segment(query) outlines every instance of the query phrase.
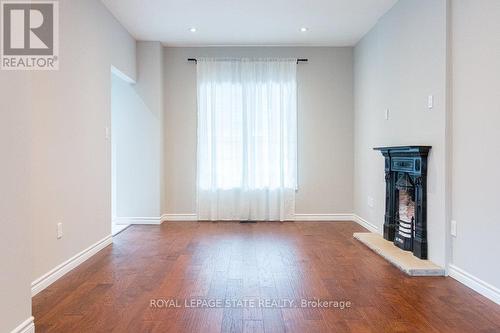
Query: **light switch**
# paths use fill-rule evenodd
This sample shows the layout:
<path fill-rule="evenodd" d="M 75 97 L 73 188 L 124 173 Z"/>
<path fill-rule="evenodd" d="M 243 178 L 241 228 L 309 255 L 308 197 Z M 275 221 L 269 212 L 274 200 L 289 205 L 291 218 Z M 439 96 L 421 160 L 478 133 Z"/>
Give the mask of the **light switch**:
<path fill-rule="evenodd" d="M 452 220 L 451 223 L 451 228 L 450 232 L 453 237 L 456 237 L 457 235 L 457 222 L 454 220 Z"/>
<path fill-rule="evenodd" d="M 429 95 L 428 98 L 428 108 L 431 109 L 432 109 L 434 104 L 434 100 L 433 95 Z"/>
<path fill-rule="evenodd" d="M 385 120 L 389 120 L 389 109 L 385 109 Z"/>

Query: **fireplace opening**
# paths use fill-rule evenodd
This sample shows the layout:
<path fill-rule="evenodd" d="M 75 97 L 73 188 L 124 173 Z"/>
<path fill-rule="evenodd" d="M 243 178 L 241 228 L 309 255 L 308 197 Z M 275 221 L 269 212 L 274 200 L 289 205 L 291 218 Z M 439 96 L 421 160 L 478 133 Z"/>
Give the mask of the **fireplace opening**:
<path fill-rule="evenodd" d="M 405 250 L 412 251 L 413 249 L 414 228 L 415 214 L 415 203 L 414 199 L 415 195 L 414 183 L 411 177 L 408 173 L 402 173 L 396 183 L 395 189 L 397 193 L 396 198 L 397 198 L 396 233 L 394 241 L 395 245 Z"/>
<path fill-rule="evenodd" d="M 399 190 L 399 218 L 400 222 L 410 223 L 414 223 L 415 211 L 415 202 L 413 199 L 413 191 L 405 190 Z"/>
<path fill-rule="evenodd" d="M 399 247 L 405 250 L 412 251 L 413 249 L 414 228 L 415 214 L 415 210 L 414 191 L 405 189 L 403 190 L 398 190 L 399 194 L 399 203 L 396 228 L 397 234 L 395 238 L 395 244 Z"/>

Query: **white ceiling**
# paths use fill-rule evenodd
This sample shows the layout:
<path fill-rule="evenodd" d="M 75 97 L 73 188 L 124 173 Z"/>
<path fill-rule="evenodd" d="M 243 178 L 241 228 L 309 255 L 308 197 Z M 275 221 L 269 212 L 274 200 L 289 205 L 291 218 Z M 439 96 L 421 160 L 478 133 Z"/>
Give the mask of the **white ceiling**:
<path fill-rule="evenodd" d="M 160 41 L 166 45 L 177 46 L 238 45 L 275 45 L 348 46 L 355 45 L 363 35 L 373 27 L 379 18 L 395 4 L 398 0 L 226 0 L 101 0 L 105 5 L 133 36 L 139 40 Z M 300 27 L 308 27 L 308 32 L 301 32 Z M 188 31 L 192 27 L 196 27 L 196 33 Z"/>

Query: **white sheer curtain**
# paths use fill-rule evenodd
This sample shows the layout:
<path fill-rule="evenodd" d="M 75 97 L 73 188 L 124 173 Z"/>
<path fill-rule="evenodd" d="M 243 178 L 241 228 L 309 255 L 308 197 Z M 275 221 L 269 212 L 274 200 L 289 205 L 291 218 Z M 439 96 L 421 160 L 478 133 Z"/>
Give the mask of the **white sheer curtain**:
<path fill-rule="evenodd" d="M 197 66 L 198 117 L 197 188 L 198 220 L 293 220 L 295 204 L 295 191 L 297 184 L 297 106 L 296 59 L 198 59 Z"/>

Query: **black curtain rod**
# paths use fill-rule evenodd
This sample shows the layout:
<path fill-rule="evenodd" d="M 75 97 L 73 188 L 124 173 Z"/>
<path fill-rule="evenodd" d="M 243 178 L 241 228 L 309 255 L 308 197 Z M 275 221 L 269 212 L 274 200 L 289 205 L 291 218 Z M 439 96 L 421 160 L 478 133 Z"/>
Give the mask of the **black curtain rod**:
<path fill-rule="evenodd" d="M 306 58 L 300 58 L 298 59 L 297 60 L 297 65 L 300 62 L 308 62 L 308 59 Z M 193 62 L 197 63 L 197 59 L 195 58 L 189 58 L 186 60 L 190 61 L 194 61 Z"/>

